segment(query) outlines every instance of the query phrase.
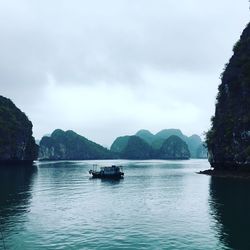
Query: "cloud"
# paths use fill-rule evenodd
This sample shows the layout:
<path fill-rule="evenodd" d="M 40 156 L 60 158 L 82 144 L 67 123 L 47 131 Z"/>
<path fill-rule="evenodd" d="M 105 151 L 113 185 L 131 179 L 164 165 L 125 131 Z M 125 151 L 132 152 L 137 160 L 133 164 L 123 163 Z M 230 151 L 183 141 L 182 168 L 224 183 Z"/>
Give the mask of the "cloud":
<path fill-rule="evenodd" d="M 223 1 L 185 0 L 180 2 L 168 0 L 118 0 L 95 0 L 89 1 L 81 0 L 56 0 L 52 1 L 10 0 L 0 2 L 0 31 L 1 35 L 0 48 L 0 92 L 11 98 L 27 113 L 34 123 L 34 130 L 37 137 L 57 127 L 69 127 L 96 139 L 99 132 L 107 125 L 106 138 L 101 141 L 107 144 L 119 133 L 130 133 L 141 126 L 155 130 L 162 126 L 178 126 L 190 133 L 195 131 L 199 133 L 207 128 L 212 114 L 219 74 L 232 53 L 232 47 L 239 37 L 244 26 L 248 21 L 248 1 L 221 0 Z"/>
<path fill-rule="evenodd" d="M 92 138 L 103 143 L 110 144 L 114 138 L 108 133 L 104 133 L 99 136 L 100 131 L 110 130 L 115 131 L 119 134 L 135 132 L 139 129 L 145 126 L 150 129 L 177 126 L 182 123 L 188 125 L 193 124 L 193 121 L 198 119 L 200 110 L 192 101 L 177 98 L 169 94 L 164 94 L 163 90 L 163 86 L 148 82 L 144 87 L 137 85 L 132 89 L 122 85 L 112 85 L 101 83 L 94 86 L 84 85 L 80 85 L 69 88 L 65 86 L 53 83 L 47 87 L 45 99 L 41 100 L 40 105 L 36 107 L 37 113 L 34 124 L 37 128 L 40 124 L 44 124 L 44 114 L 46 114 L 47 126 L 59 127 L 63 129 L 73 129 L 82 134 L 88 135 Z M 155 88 L 153 97 L 150 95 L 152 88 Z M 154 100 L 156 95 L 159 100 Z"/>

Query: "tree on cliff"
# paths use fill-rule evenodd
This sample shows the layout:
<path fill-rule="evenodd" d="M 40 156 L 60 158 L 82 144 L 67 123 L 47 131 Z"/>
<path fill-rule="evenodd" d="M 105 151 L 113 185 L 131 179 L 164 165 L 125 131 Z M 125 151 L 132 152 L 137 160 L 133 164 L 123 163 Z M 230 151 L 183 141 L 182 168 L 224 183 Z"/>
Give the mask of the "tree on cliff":
<path fill-rule="evenodd" d="M 222 82 L 219 87 L 219 92 L 217 98 L 215 116 L 211 118 L 212 123 L 212 127 L 208 132 L 206 136 L 206 141 L 209 152 L 209 160 L 213 168 L 247 167 L 250 167 L 250 25 L 249 23 L 243 32 L 239 41 L 235 45 L 233 49 L 234 53 L 221 76 L 222 78 Z"/>
<path fill-rule="evenodd" d="M 11 100 L 4 97 L 0 95 L 0 162 L 13 162 L 17 163 L 26 162 L 31 162 L 37 158 L 38 151 L 38 147 L 35 143 L 35 139 L 32 135 L 32 124 L 24 113 L 19 109 L 15 105 Z"/>

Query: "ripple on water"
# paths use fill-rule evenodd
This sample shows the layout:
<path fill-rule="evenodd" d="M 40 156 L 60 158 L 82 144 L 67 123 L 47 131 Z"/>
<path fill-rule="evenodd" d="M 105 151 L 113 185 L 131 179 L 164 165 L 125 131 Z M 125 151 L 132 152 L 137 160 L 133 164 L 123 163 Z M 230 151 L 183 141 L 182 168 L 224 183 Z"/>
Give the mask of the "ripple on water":
<path fill-rule="evenodd" d="M 208 168 L 208 162 L 201 160 L 195 161 L 118 161 L 117 163 L 124 165 L 125 176 L 124 180 L 116 181 L 90 179 L 88 172 L 94 162 L 103 165 L 113 164 L 117 161 L 92 161 L 44 163 L 38 164 L 38 169 L 21 183 L 17 183 L 12 189 L 6 189 L 7 195 L 1 196 L 1 220 L 8 249 L 123 249 L 229 249 L 230 243 L 222 240 L 221 236 L 224 229 L 216 215 L 218 208 L 213 203 L 219 203 L 210 195 L 210 177 L 195 174 L 196 171 Z M 9 200 L 5 197 L 13 197 Z"/>

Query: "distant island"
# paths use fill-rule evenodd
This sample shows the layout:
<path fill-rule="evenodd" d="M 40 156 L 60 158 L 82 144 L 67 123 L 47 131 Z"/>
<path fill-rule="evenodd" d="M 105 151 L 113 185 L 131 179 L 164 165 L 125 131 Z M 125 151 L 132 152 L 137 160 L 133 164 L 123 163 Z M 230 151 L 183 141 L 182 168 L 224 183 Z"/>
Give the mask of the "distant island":
<path fill-rule="evenodd" d="M 69 130 L 65 131 L 57 129 L 49 136 L 45 136 L 41 139 L 40 143 L 39 152 L 39 159 L 42 160 L 82 160 L 105 159 L 112 159 L 116 158 L 114 153 L 98 144 L 89 140 L 84 137 L 79 135 L 73 131 Z"/>
<path fill-rule="evenodd" d="M 109 150 L 94 142 L 70 130 L 66 131 L 57 129 L 49 136 L 45 136 L 40 140 L 39 155 L 39 160 L 80 160 L 103 159 L 123 159 L 138 160 L 159 159 L 182 160 L 191 158 L 191 152 L 195 153 L 196 158 L 207 158 L 206 150 L 199 136 L 195 135 L 190 137 L 183 135 L 181 131 L 176 129 L 163 130 L 155 135 L 151 134 L 149 131 L 143 130 L 138 131 L 136 135 L 119 137 L 113 142 L 110 150 Z"/>
<path fill-rule="evenodd" d="M 135 135 L 118 137 L 113 143 L 110 150 L 78 134 L 71 130 L 65 131 L 57 128 L 51 135 L 47 135 L 42 138 L 38 147 L 32 134 L 32 124 L 24 113 L 19 109 L 15 105 L 10 99 L 0 96 L 0 163 L 9 164 L 31 164 L 35 160 L 89 160 L 112 159 L 124 159 L 139 160 L 158 159 L 181 160 L 193 158 L 207 158 L 207 152 L 204 144 L 198 135 L 194 135 L 190 137 L 186 136 L 178 129 L 166 129 L 161 131 L 154 135 L 149 130 L 140 130 Z"/>
<path fill-rule="evenodd" d="M 78 134 L 71 130 L 65 131 L 57 128 L 50 136 L 44 136 L 37 146 L 32 130 L 33 126 L 32 123 L 25 114 L 8 98 L 0 96 L 0 164 L 31 164 L 35 160 L 83 160 L 106 159 L 120 159 L 143 160 L 153 159 L 184 160 L 192 158 L 199 159 L 208 158 L 211 165 L 212 169 L 200 173 L 215 175 L 223 175 L 227 171 L 235 175 L 248 175 L 250 178 L 250 24 L 248 24 L 244 30 L 239 40 L 233 48 L 233 54 L 221 75 L 221 83 L 218 89 L 218 94 L 216 100 L 215 114 L 211 119 L 211 128 L 206 134 L 205 143 L 199 136 L 195 134 L 191 136 L 184 135 L 180 129 L 164 129 L 155 134 L 147 130 L 143 129 L 132 135 L 118 136 L 112 144 L 110 150 Z"/>
<path fill-rule="evenodd" d="M 38 147 L 32 134 L 32 124 L 24 113 L 19 109 L 15 105 L 12 101 L 0 95 L 0 163 L 32 163 L 35 159 L 44 160 L 88 160 L 111 159 L 124 159 L 139 160 L 158 159 L 181 160 L 193 158 L 207 158 L 207 152 L 204 143 L 198 135 L 194 135 L 190 137 L 186 136 L 178 129 L 166 129 L 161 131 L 154 135 L 149 130 L 140 130 L 135 135 L 118 137 L 113 143 L 110 150 L 78 134 L 71 130 L 65 131 L 57 129 L 50 135 L 44 136 L 39 143 Z"/>
<path fill-rule="evenodd" d="M 215 116 L 211 118 L 212 124 L 212 128 L 207 132 L 206 141 L 209 153 L 209 160 L 213 170 L 204 171 L 203 173 L 212 175 L 243 176 L 250 175 L 250 25 L 249 23 L 243 32 L 239 41 L 235 45 L 233 49 L 234 53 L 226 67 L 222 75 L 222 81 L 219 87 L 216 106 Z"/>
<path fill-rule="evenodd" d="M 193 135 L 189 137 L 185 135 L 178 129 L 164 129 L 154 135 L 150 131 L 146 130 L 142 130 L 138 131 L 135 135 L 118 137 L 113 143 L 111 147 L 111 151 L 117 153 L 121 158 L 130 159 L 183 159 L 198 158 L 202 159 L 207 158 L 207 151 L 204 143 L 198 135 Z"/>

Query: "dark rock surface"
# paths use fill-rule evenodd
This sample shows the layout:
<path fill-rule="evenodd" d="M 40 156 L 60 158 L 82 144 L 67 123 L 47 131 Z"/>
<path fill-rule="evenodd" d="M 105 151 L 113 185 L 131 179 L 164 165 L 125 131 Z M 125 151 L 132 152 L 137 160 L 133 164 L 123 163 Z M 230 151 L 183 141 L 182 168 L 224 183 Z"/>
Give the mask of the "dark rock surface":
<path fill-rule="evenodd" d="M 207 138 L 206 140 L 209 152 L 209 160 L 213 168 L 220 169 L 250 167 L 250 24 L 248 24 L 242 34 L 240 39 L 233 48 L 234 53 L 226 67 L 224 72 L 222 75 L 222 82 L 219 87 L 219 92 L 217 97 L 217 101 L 215 115 L 212 119 L 212 128 L 207 134 Z"/>
<path fill-rule="evenodd" d="M 32 135 L 32 124 L 24 113 L 19 109 L 15 105 L 11 100 L 4 97 L 0 95 L 0 164 L 24 164 L 31 163 L 37 159 L 38 147 L 35 143 L 35 139 Z"/>
<path fill-rule="evenodd" d="M 246 179 L 249 179 L 250 181 L 250 172 L 247 167 L 243 169 L 241 168 L 235 168 L 223 169 L 219 169 L 215 168 L 217 169 L 210 169 L 198 172 L 198 174 L 202 174 L 211 176 L 215 177 L 226 178 Z"/>

